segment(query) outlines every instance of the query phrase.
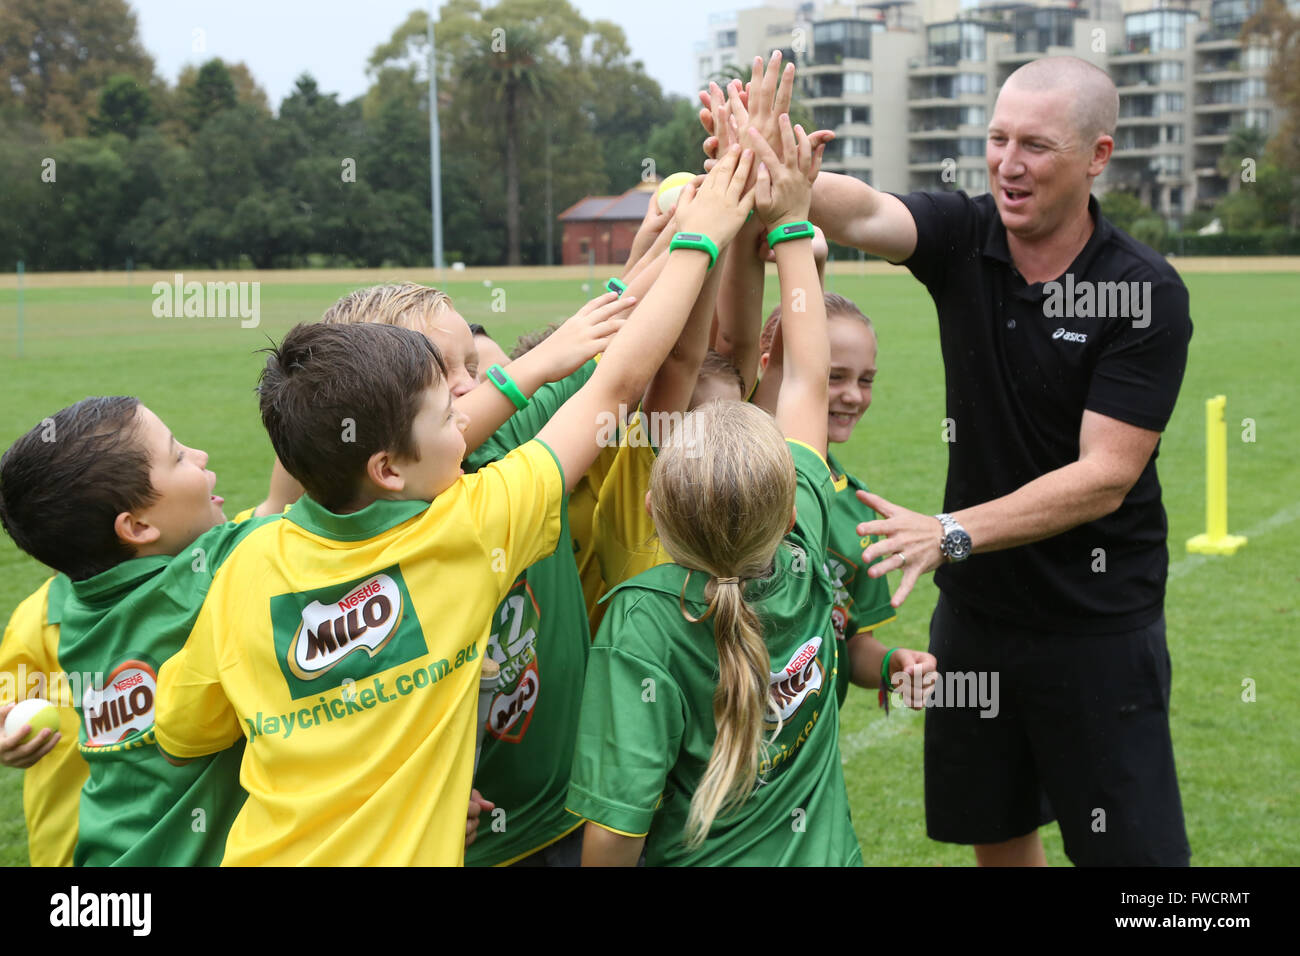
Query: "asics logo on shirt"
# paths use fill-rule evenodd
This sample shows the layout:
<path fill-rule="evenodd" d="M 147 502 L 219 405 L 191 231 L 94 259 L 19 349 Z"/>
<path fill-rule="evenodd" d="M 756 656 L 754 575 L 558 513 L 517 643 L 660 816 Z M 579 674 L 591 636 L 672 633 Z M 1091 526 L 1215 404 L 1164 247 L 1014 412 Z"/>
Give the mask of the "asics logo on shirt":
<path fill-rule="evenodd" d="M 815 637 L 799 648 L 781 671 L 770 674 L 770 693 L 782 720 L 786 721 L 796 713 L 809 694 L 819 693 L 823 682 L 823 671 L 819 656 L 822 643 L 822 637 Z"/>
<path fill-rule="evenodd" d="M 1053 332 L 1052 337 L 1054 340 L 1061 339 L 1067 342 L 1086 343 L 1088 334 L 1079 332 L 1067 331 L 1061 326 Z"/>
<path fill-rule="evenodd" d="M 313 679 L 327 672 L 354 651 L 363 650 L 373 658 L 396 632 L 403 615 L 402 595 L 395 581 L 387 574 L 377 574 L 362 582 L 337 601 L 329 604 L 313 601 L 302 610 L 300 625 L 289 646 L 288 665 L 293 674 L 301 679 Z"/>

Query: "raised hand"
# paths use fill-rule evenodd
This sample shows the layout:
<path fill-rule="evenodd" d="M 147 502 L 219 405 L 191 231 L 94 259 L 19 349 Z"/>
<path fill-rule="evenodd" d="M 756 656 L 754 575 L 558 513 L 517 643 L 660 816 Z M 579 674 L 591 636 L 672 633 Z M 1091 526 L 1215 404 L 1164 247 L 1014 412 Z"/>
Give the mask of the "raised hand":
<path fill-rule="evenodd" d="M 535 349 L 546 357 L 550 381 L 557 381 L 574 371 L 598 353 L 602 352 L 625 322 L 636 300 L 631 294 L 618 298 L 615 293 L 607 292 L 589 301 Z"/>
<path fill-rule="evenodd" d="M 807 219 L 811 201 L 812 184 L 820 169 L 824 145 L 815 148 L 801 126 L 792 129 L 788 115 L 783 113 L 778 118 L 781 146 L 780 156 L 767 143 L 758 128 L 752 125 L 747 130 L 760 161 L 758 170 L 755 197 L 756 211 L 770 229 L 789 223 Z"/>
<path fill-rule="evenodd" d="M 705 234 L 721 249 L 733 239 L 744 223 L 753 206 L 754 190 L 745 188 L 753 163 L 753 152 L 748 149 L 742 150 L 738 144 L 733 144 L 729 151 L 700 183 L 688 185 L 679 197 L 676 215 L 678 231 Z"/>

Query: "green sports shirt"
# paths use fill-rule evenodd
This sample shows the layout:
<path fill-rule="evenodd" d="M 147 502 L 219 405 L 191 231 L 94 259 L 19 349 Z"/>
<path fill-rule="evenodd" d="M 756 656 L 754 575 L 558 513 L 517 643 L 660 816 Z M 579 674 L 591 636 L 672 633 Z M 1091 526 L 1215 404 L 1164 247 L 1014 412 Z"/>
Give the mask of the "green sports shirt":
<path fill-rule="evenodd" d="M 706 576 L 675 564 L 659 565 L 611 590 L 610 605 L 590 652 L 568 809 L 615 832 L 645 837 L 648 865 L 859 865 L 862 857 L 852 825 L 838 747 L 839 709 L 834 696 L 838 649 L 831 621 L 833 589 L 823 564 L 832 512 L 833 478 L 820 455 L 793 440 L 788 444 L 797 470 L 797 523 L 778 551 L 772 575 L 747 582 L 745 595 L 759 616 L 770 657 L 770 693 L 783 718 L 781 728 L 761 759 L 756 787 L 745 804 L 718 817 L 700 848 L 687 850 L 684 835 L 691 799 L 707 764 L 716 735 L 712 703 L 719 673 L 712 621 L 692 623 L 682 614 L 679 599 L 695 618 L 704 613 Z"/>
<path fill-rule="evenodd" d="M 502 667 L 502 681 L 492 699 L 475 786 L 497 808 L 481 817 L 475 842 L 466 850 L 466 866 L 505 865 L 541 849 L 574 829 L 581 822 L 564 811 L 590 637 L 586 607 L 573 549 L 562 544 L 571 537 L 567 504 L 562 510 L 561 544 L 554 553 L 524 570 L 493 614 L 488 653 Z M 465 472 L 472 473 L 533 438 L 559 408 L 590 378 L 596 363 L 590 361 L 572 375 L 539 388 L 526 408 L 517 412 L 478 449 L 466 458 Z"/>
<path fill-rule="evenodd" d="M 826 558 L 828 572 L 834 585 L 835 595 L 832 617 L 837 639 L 842 642 L 894 620 L 896 615 L 886 577 L 871 578 L 862 559 L 863 550 L 877 538 L 859 536 L 856 529 L 860 523 L 877 520 L 877 513 L 857 498 L 856 490 L 870 491 L 865 484 L 845 470 L 833 456 L 828 454 L 828 463 L 835 477 L 831 505 L 831 523 Z M 839 646 L 842 665 L 839 670 L 836 690 L 839 703 L 843 705 L 851 683 L 851 665 L 843 642 Z"/>
<path fill-rule="evenodd" d="M 273 517 L 220 525 L 203 534 L 179 557 L 155 556 L 131 559 L 88 579 L 71 583 L 61 609 L 58 659 L 65 673 L 94 676 L 73 703 L 79 718 L 79 748 L 91 771 L 81 796 L 74 865 L 171 866 L 218 865 L 223 857 L 226 834 L 247 797 L 238 781 L 244 743 L 178 766 L 166 760 L 155 744 L 154 711 L 159 668 L 184 645 L 216 571 L 240 540 Z"/>

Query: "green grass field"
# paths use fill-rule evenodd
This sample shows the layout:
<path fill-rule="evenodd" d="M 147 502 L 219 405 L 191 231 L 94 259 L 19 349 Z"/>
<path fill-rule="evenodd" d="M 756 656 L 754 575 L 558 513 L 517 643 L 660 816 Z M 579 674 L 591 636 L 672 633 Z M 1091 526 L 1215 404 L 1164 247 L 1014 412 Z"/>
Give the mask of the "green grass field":
<path fill-rule="evenodd" d="M 1160 474 L 1170 526 L 1171 573 L 1166 608 L 1174 678 L 1172 726 L 1193 861 L 1196 865 L 1291 864 L 1300 858 L 1300 750 L 1293 735 L 1300 724 L 1300 697 L 1295 690 L 1300 651 L 1293 643 L 1300 614 L 1300 523 L 1294 428 L 1297 355 L 1294 320 L 1300 276 L 1273 274 L 1187 276 L 1196 328 L 1180 403 L 1160 447 Z M 207 451 L 229 514 L 260 500 L 273 454 L 257 417 L 253 387 L 261 362 L 255 351 L 299 321 L 312 321 L 350 285 L 263 285 L 260 328 L 243 330 L 236 319 L 155 319 L 148 286 L 27 291 L 23 358 L 17 359 L 16 292 L 0 290 L 0 448 L 66 404 L 93 394 L 135 394 L 160 415 L 182 441 Z M 933 306 L 923 288 L 901 270 L 896 276 L 832 277 L 829 287 L 856 300 L 878 324 L 880 351 L 874 404 L 840 459 L 887 499 L 930 514 L 940 509 L 946 465 L 942 371 Z M 875 706 L 875 693 L 853 692 L 843 714 L 842 747 L 854 819 L 868 864 L 970 865 L 971 850 L 930 842 L 924 831 L 921 714 L 895 708 L 887 719 Z M 587 296 L 578 280 L 503 281 L 504 301 L 479 281 L 446 285 L 466 319 L 483 323 L 507 347 L 518 333 L 570 315 Z M 1250 534 L 1249 546 L 1232 558 L 1190 558 L 1183 542 L 1204 529 L 1204 399 L 1227 394 L 1230 531 Z M 21 772 L 0 769 L 0 863 L 19 866 L 27 861 L 21 802 Z M 879 636 L 886 644 L 925 648 L 936 591 L 927 578 Z M 48 575 L 0 536 L 0 619 Z M 1050 862 L 1067 863 L 1055 825 L 1043 829 Z M 1255 442 L 1242 441 L 1244 418 L 1255 420 Z M 1255 702 L 1242 701 L 1244 679 L 1255 681 Z"/>

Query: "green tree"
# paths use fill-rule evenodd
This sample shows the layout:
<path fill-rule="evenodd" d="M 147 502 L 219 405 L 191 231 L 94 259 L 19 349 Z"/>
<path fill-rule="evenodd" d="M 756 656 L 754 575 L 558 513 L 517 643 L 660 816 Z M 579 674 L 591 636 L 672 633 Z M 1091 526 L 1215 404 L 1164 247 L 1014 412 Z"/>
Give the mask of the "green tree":
<path fill-rule="evenodd" d="M 1153 216 L 1153 212 L 1135 194 L 1117 189 L 1109 189 L 1099 201 L 1102 214 L 1116 227 L 1131 234 L 1134 223 Z"/>
<path fill-rule="evenodd" d="M 97 115 L 90 117 L 89 126 L 92 135 L 101 136 L 115 132 L 133 140 L 138 136 L 142 128 L 153 125 L 157 120 L 150 90 L 134 77 L 122 73 L 111 78 L 100 93 Z"/>
<path fill-rule="evenodd" d="M 0 111 L 14 110 L 38 123 L 49 140 L 84 134 L 103 88 L 114 75 L 127 74 L 146 84 L 153 78 L 153 62 L 139 42 L 135 15 L 124 0 L 6 0 L 0 6 Z"/>
<path fill-rule="evenodd" d="M 500 107 L 504 136 L 504 169 L 506 193 L 506 243 L 507 265 L 520 264 L 520 187 L 519 154 L 523 111 L 535 107 L 546 99 L 554 86 L 552 75 L 557 68 L 546 52 L 546 39 L 528 24 L 493 28 L 491 35 L 478 37 L 471 57 L 464 66 L 460 79 L 480 101 L 488 101 Z"/>
<path fill-rule="evenodd" d="M 1242 27 L 1242 41 L 1267 46 L 1271 51 L 1268 79 L 1270 96 L 1275 106 L 1276 127 L 1266 150 L 1266 157 L 1275 171 L 1278 183 L 1275 198 L 1282 201 L 1286 224 L 1293 230 L 1300 228 L 1300 16 L 1294 10 L 1293 4 L 1284 0 L 1262 0 L 1258 9 Z M 1263 176 L 1256 179 L 1263 184 Z"/>
<path fill-rule="evenodd" d="M 648 139 L 647 150 L 659 175 L 662 179 L 676 171 L 701 172 L 704 158 L 701 147 L 705 135 L 699 121 L 697 105 L 689 100 L 680 97 L 672 99 L 672 114 L 670 120 L 656 128 Z"/>

